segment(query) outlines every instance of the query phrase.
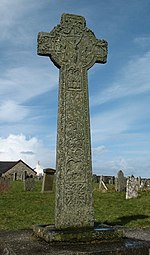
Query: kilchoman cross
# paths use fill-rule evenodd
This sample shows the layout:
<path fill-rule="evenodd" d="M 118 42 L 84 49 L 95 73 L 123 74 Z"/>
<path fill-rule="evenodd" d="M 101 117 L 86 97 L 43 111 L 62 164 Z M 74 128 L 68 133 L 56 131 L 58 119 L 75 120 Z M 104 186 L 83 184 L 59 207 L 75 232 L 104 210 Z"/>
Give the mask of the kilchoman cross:
<path fill-rule="evenodd" d="M 84 17 L 71 14 L 62 14 L 60 25 L 57 25 L 50 33 L 40 32 L 38 35 L 38 54 L 44 56 L 48 56 L 56 66 L 60 69 L 59 86 L 58 126 L 57 135 L 56 177 L 55 221 L 55 225 L 56 229 L 75 228 L 94 227 L 94 222 L 93 202 L 92 193 L 92 173 L 91 152 L 90 131 L 89 108 L 87 70 L 92 67 L 95 63 L 106 63 L 107 55 L 107 42 L 104 40 L 98 40 L 92 31 L 86 27 L 86 22 Z"/>

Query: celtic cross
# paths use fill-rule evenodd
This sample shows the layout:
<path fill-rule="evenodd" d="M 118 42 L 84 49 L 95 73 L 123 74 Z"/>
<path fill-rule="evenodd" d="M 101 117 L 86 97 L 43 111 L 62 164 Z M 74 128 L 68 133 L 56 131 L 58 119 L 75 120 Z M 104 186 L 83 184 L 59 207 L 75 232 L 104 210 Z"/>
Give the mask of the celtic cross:
<path fill-rule="evenodd" d="M 59 229 L 67 228 L 92 227 L 94 223 L 92 192 L 92 174 L 91 153 L 90 130 L 89 111 L 87 70 L 92 67 L 95 63 L 106 63 L 107 55 L 107 42 L 103 40 L 98 40 L 92 31 L 86 27 L 86 23 L 84 17 L 71 14 L 62 14 L 60 25 L 57 25 L 50 33 L 40 32 L 38 36 L 38 54 L 44 56 L 48 56 L 56 66 L 60 69 L 59 86 L 59 94 L 57 142 L 56 169 L 56 190 L 55 213 L 55 226 Z"/>

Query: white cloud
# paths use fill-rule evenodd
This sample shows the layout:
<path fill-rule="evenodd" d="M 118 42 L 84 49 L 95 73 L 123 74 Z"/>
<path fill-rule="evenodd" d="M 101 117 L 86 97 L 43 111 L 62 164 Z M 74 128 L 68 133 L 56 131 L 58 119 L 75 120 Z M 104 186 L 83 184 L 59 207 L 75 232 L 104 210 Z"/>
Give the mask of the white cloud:
<path fill-rule="evenodd" d="M 146 118 L 145 121 L 147 120 L 147 116 L 149 116 L 149 108 L 144 109 L 144 103 L 136 105 L 133 104 L 129 105 L 124 104 L 124 107 L 118 107 L 114 109 L 108 108 L 110 109 L 102 113 L 97 114 L 91 118 L 92 134 L 93 154 L 93 169 L 94 173 L 106 175 L 115 175 L 120 168 L 125 171 L 126 176 L 131 175 L 149 177 L 150 173 L 150 165 L 149 161 L 150 147 L 148 126 L 144 123 L 142 123 L 142 118 Z M 141 127 L 141 122 L 143 125 Z"/>
<path fill-rule="evenodd" d="M 27 24 L 32 21 L 31 20 L 33 12 L 33 10 L 35 11 L 39 9 L 41 7 L 41 3 L 36 0 L 37 1 L 26 0 L 26 2 L 23 1 L 25 0 L 1 0 L 0 3 L 0 27 L 1 35 L 0 40 L 6 40 L 10 39 L 12 41 L 15 36 L 15 39 L 20 37 L 20 40 L 24 41 L 23 40 L 25 37 L 27 40 L 26 33 L 26 29 L 30 29 L 30 26 Z M 44 6 L 43 2 L 42 5 Z M 29 33 L 28 36 L 29 38 Z"/>
<path fill-rule="evenodd" d="M 17 8 L 17 2 L 19 7 L 19 1 L 12 1 L 13 2 L 6 0 L 1 0 L 0 3 L 0 24 L 1 36 L 1 40 L 5 38 L 7 39 L 8 38 L 9 30 L 14 24 L 14 23 L 17 18 L 17 12 L 16 14 Z"/>
<path fill-rule="evenodd" d="M 8 39 L 11 36 L 12 32 L 12 27 L 15 25 L 19 18 L 20 17 L 22 16 L 24 7 L 27 5 L 22 3 L 22 1 L 18 0 L 8 1 L 10 0 L 1 0 L 0 3 L 0 24 L 1 38 L 0 40 L 4 39 Z"/>
<path fill-rule="evenodd" d="M 149 50 L 150 40 L 150 36 L 148 35 L 144 35 L 146 36 L 137 37 L 134 39 L 134 43 L 139 46 L 141 46 L 139 47 L 145 50 L 147 47 Z"/>
<path fill-rule="evenodd" d="M 118 170 L 124 170 L 124 168 L 122 166 L 121 161 L 120 159 L 112 160 L 107 159 L 107 160 L 100 159 L 98 160 L 94 160 L 93 163 L 93 172 L 97 174 L 98 175 L 116 175 Z"/>
<path fill-rule="evenodd" d="M 143 159 L 139 159 L 137 156 L 136 160 L 132 160 L 127 158 L 121 157 L 116 157 L 112 159 L 108 158 L 104 160 L 104 159 L 95 160 L 93 163 L 93 172 L 97 174 L 98 175 L 112 175 L 116 176 L 118 171 L 122 169 L 125 175 L 125 176 L 129 176 L 133 175 L 137 177 L 139 176 L 149 178 L 150 170 L 150 164 L 147 160 Z"/>
<path fill-rule="evenodd" d="M 0 121 L 9 122 L 17 122 L 22 120 L 28 115 L 28 111 L 27 108 L 14 102 L 15 101 L 8 100 L 10 101 L 6 101 L 0 104 Z"/>
<path fill-rule="evenodd" d="M 0 80 L 0 86 L 1 88 L 0 97 L 5 98 L 7 101 L 10 97 L 14 100 L 18 102 L 25 102 L 25 101 L 55 88 L 58 83 L 58 76 L 57 69 L 55 68 L 50 71 L 48 67 L 35 68 L 30 66 L 24 67 L 23 65 L 22 67 L 18 67 L 7 70 L 7 71 Z"/>
<path fill-rule="evenodd" d="M 109 106 L 107 110 L 103 110 L 103 112 L 100 108 L 100 112 L 92 115 L 91 120 L 92 142 L 98 144 L 96 145 L 101 144 L 105 142 L 109 139 L 110 141 L 115 138 L 116 140 L 122 139 L 123 135 L 127 138 L 128 142 L 132 139 L 136 140 L 142 142 L 140 138 L 142 133 L 146 132 L 144 139 L 146 139 L 146 135 L 148 132 L 149 123 L 147 121 L 147 115 L 148 117 L 150 113 L 150 109 L 148 106 L 149 102 L 149 98 L 144 98 L 144 100 L 140 97 L 139 99 L 133 100 L 127 100 L 126 102 L 122 102 L 117 105 L 117 104 L 113 107 Z"/>
<path fill-rule="evenodd" d="M 98 153 L 98 155 L 107 151 L 107 148 L 103 145 L 93 148 L 92 149 L 93 154 L 97 155 Z"/>
<path fill-rule="evenodd" d="M 101 92 L 97 93 L 95 97 L 91 98 L 91 104 L 94 105 L 99 105 L 107 102 L 110 101 L 122 98 L 128 96 L 137 95 L 142 93 L 146 93 L 150 92 L 150 85 L 149 87 L 150 81 L 150 77 L 149 73 L 150 67 L 150 51 L 143 56 L 133 57 L 129 62 L 124 68 L 125 69 L 121 69 L 118 75 L 117 80 L 110 85 L 107 89 L 105 89 Z"/>
<path fill-rule="evenodd" d="M 31 166 L 31 167 L 35 167 L 38 161 L 40 161 L 40 162 L 43 167 L 54 167 L 55 162 L 54 164 L 55 159 L 53 150 L 52 153 L 49 148 L 44 147 L 43 143 L 35 137 L 34 137 L 27 139 L 27 138 L 24 134 L 16 135 L 11 134 L 6 138 L 4 138 L 0 137 L 0 160 L 3 161 L 15 161 L 21 159 Z"/>
<path fill-rule="evenodd" d="M 102 141 L 106 141 L 108 138 L 113 137 L 122 133 L 123 132 L 127 131 L 131 124 L 136 119 L 136 115 L 133 113 L 136 113 L 136 109 L 132 109 L 132 110 L 128 107 L 121 108 L 113 110 L 106 111 L 102 113 L 96 114 L 91 118 L 92 136 L 92 142 L 95 143 L 101 143 Z M 132 114 L 128 114 L 132 112 Z"/>

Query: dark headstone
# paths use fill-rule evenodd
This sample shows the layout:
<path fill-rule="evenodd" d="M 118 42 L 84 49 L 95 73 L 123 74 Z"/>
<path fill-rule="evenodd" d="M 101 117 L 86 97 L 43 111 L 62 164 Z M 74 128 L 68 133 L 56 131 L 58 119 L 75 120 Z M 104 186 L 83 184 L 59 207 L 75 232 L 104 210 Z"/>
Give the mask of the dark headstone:
<path fill-rule="evenodd" d="M 44 169 L 43 171 L 44 173 L 42 187 L 42 192 L 52 192 L 54 188 L 53 185 L 54 187 L 54 175 L 56 171 L 53 169 Z"/>

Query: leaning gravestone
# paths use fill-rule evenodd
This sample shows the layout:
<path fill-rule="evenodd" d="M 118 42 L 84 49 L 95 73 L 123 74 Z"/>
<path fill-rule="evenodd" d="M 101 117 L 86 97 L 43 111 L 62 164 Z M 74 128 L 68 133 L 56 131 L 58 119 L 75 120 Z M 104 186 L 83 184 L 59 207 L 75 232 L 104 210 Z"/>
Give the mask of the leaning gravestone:
<path fill-rule="evenodd" d="M 118 192 L 125 192 L 126 188 L 126 179 L 122 170 L 119 170 L 118 174 L 117 172 L 117 177 L 115 179 L 115 190 Z"/>
<path fill-rule="evenodd" d="M 138 196 L 139 185 L 138 178 L 136 178 L 133 176 L 129 177 L 128 177 L 127 181 L 126 190 L 126 199 L 137 198 Z"/>

